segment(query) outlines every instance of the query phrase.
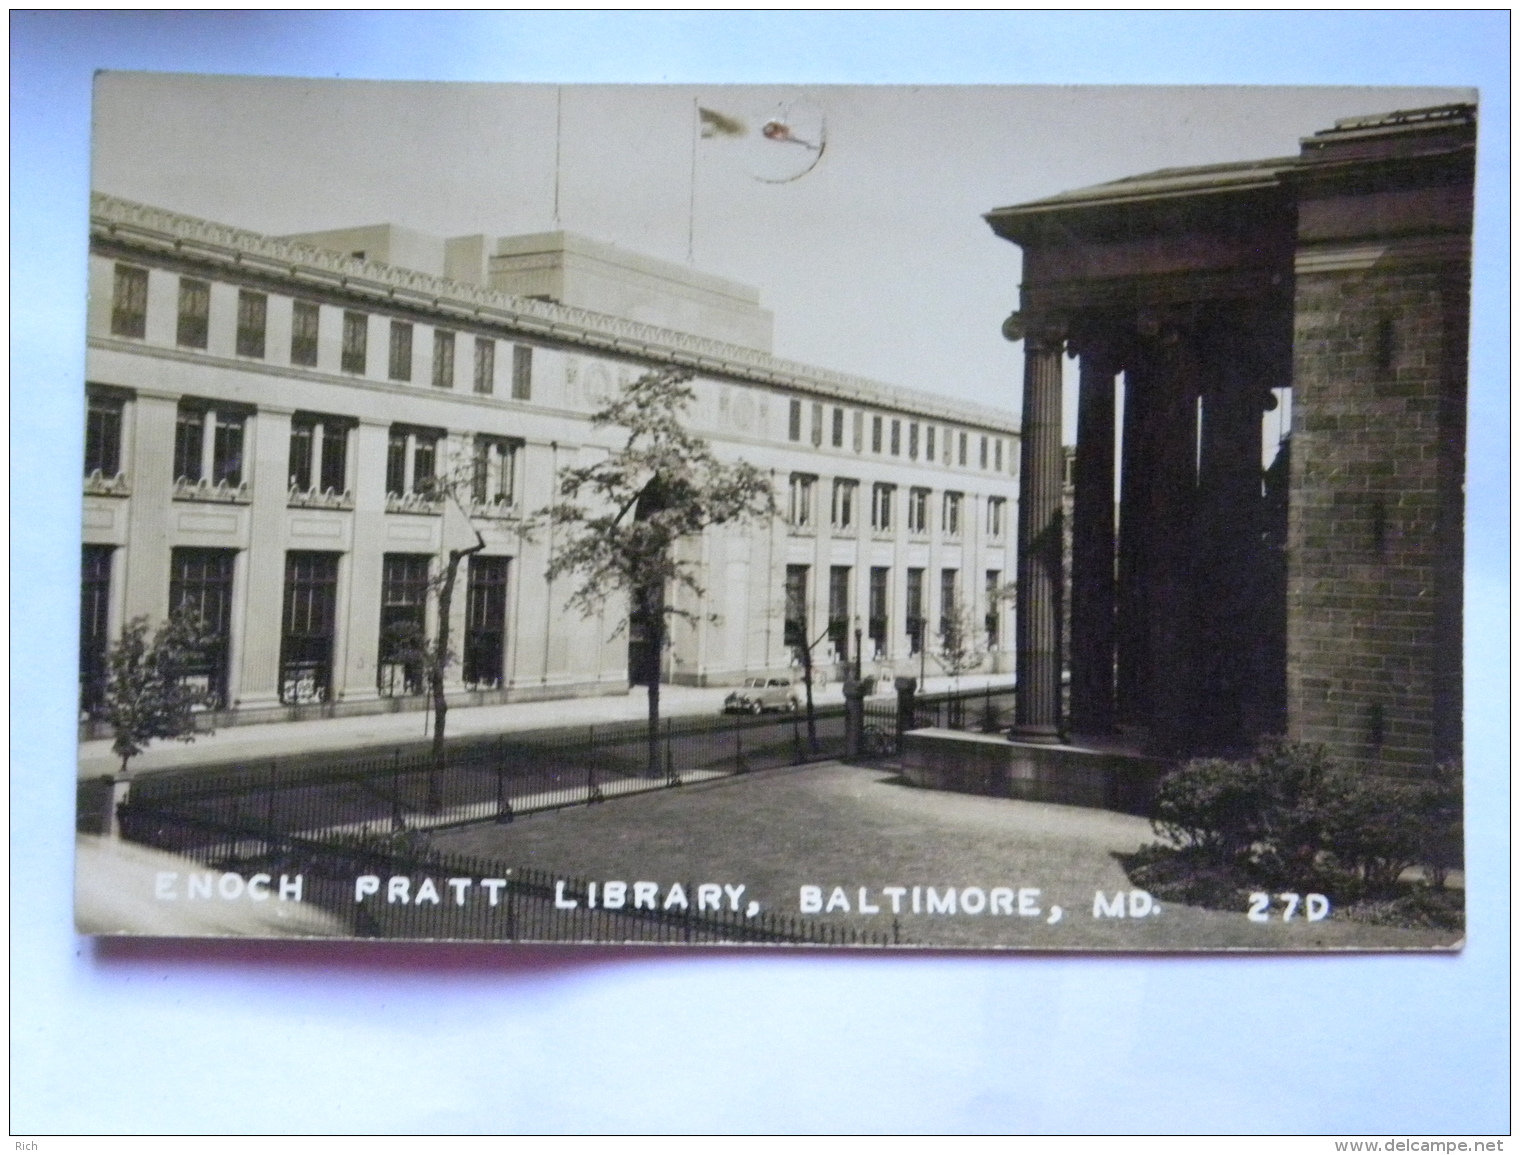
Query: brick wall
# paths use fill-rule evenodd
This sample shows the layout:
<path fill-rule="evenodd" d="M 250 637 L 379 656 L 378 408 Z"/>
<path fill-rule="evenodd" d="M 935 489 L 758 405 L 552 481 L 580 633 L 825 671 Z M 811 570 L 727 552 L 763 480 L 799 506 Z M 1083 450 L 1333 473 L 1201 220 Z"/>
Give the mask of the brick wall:
<path fill-rule="evenodd" d="M 1288 703 L 1290 736 L 1324 744 L 1346 764 L 1381 772 L 1411 774 L 1461 752 L 1461 584 L 1468 272 L 1466 264 L 1402 262 L 1319 272 L 1300 272 L 1296 285 L 1293 435 L 1288 584 Z"/>

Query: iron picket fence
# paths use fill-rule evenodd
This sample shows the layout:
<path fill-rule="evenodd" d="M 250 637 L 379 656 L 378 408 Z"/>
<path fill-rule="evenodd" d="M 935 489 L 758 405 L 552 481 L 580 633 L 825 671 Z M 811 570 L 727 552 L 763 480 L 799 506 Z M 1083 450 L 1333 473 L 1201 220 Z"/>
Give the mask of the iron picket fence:
<path fill-rule="evenodd" d="M 900 927 L 894 919 L 890 933 L 767 913 L 726 908 L 701 910 L 698 886 L 683 882 L 680 903 L 672 903 L 670 887 L 663 902 L 609 906 L 595 902 L 590 881 L 471 856 L 441 854 L 414 834 L 294 836 L 254 821 L 220 821 L 133 797 L 122 805 L 120 816 L 123 837 L 175 853 L 207 868 L 206 893 L 215 875 L 264 873 L 281 880 L 300 877 L 301 900 L 329 913 L 352 935 L 371 938 L 620 943 L 747 943 L 879 946 L 900 942 Z"/>

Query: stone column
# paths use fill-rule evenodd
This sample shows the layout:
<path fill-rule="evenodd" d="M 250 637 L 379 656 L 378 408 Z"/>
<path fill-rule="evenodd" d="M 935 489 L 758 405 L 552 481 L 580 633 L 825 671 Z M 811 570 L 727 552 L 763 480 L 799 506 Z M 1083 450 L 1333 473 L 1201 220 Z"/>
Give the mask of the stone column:
<path fill-rule="evenodd" d="M 1061 739 L 1060 629 L 1062 584 L 1062 534 L 1061 359 L 1064 341 L 1055 333 L 1035 331 L 1023 333 L 1025 350 L 1017 571 L 1016 648 L 1017 691 L 1015 724 L 1010 736 L 1016 740 L 1055 743 Z"/>
<path fill-rule="evenodd" d="M 1161 335 L 1151 411 L 1153 431 L 1146 551 L 1150 559 L 1145 593 L 1150 682 L 1150 749 L 1166 756 L 1189 752 L 1196 739 L 1201 711 L 1197 691 L 1197 607 L 1194 592 L 1195 528 L 1197 482 L 1198 368 L 1194 339 L 1190 333 L 1175 331 Z"/>
<path fill-rule="evenodd" d="M 1114 517 L 1115 385 L 1116 367 L 1106 349 L 1090 348 L 1081 352 L 1077 444 L 1074 472 L 1073 537 L 1071 589 L 1071 730 L 1083 734 L 1104 734 L 1113 731 L 1115 719 L 1115 521 Z"/>

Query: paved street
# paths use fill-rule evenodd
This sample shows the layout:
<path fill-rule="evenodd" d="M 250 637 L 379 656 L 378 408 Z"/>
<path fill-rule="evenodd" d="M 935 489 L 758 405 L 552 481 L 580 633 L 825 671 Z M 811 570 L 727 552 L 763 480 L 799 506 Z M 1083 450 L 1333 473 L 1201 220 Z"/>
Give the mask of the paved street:
<path fill-rule="evenodd" d="M 133 772 L 299 754 L 380 747 L 421 741 L 430 734 L 431 712 L 418 710 L 401 713 L 228 727 L 211 734 L 198 735 L 193 743 L 156 741 L 131 762 Z M 447 728 L 451 738 L 560 727 L 575 727 L 642 719 L 647 715 L 647 699 L 642 687 L 626 695 L 449 709 Z M 661 717 L 685 717 L 718 714 L 729 687 L 700 688 L 666 685 L 661 687 Z M 114 773 L 119 763 L 107 738 L 80 744 L 79 773 L 82 778 Z M 815 692 L 816 704 L 842 703 L 841 686 L 835 682 Z M 981 688 L 989 682 L 1007 684 L 1007 674 L 992 678 L 967 676 L 960 680 L 961 689 Z M 951 689 L 950 678 L 928 678 L 927 693 Z M 891 690 L 879 691 L 875 701 L 891 701 Z"/>
<path fill-rule="evenodd" d="M 655 881 L 664 893 L 671 883 L 744 885 L 744 898 L 780 914 L 799 914 L 800 887 L 817 885 L 825 902 L 838 886 L 851 909 L 811 915 L 874 931 L 891 930 L 889 887 L 903 886 L 901 923 L 904 941 L 925 945 L 988 946 L 1002 944 L 1054 949 L 1173 950 L 1253 947 L 1275 949 L 1428 947 L 1450 942 L 1451 934 L 1365 926 L 1336 920 L 1253 923 L 1241 914 L 1166 905 L 1160 914 L 1138 918 L 1093 918 L 1095 890 L 1109 898 L 1129 885 L 1116 857 L 1155 839 L 1146 820 L 1106 811 L 915 789 L 901 784 L 890 771 L 824 763 L 765 771 L 525 818 L 508 825 L 480 825 L 437 836 L 438 849 L 476 855 L 589 880 Z M 1023 897 L 1028 914 L 910 913 L 914 887 L 976 889 L 973 906 L 997 887 L 1040 892 Z M 860 887 L 881 913 L 860 914 Z M 1053 906 L 1063 908 L 1059 922 L 1049 922 Z"/>

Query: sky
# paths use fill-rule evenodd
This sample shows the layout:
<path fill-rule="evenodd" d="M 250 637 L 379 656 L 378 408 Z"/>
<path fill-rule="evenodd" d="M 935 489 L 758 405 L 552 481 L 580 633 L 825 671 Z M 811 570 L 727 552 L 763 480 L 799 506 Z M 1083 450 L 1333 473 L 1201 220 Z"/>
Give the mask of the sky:
<path fill-rule="evenodd" d="M 1474 98 L 1472 89 L 1414 88 L 968 86 L 664 86 L 448 84 L 106 73 L 96 79 L 92 185 L 101 191 L 267 233 L 292 233 L 386 221 L 442 235 L 530 233 L 562 228 L 753 285 L 775 315 L 775 352 L 784 357 L 968 401 L 1019 409 L 1020 351 L 1000 336 L 1001 321 L 1017 306 L 1020 252 L 990 230 L 981 216 L 990 209 L 1159 168 L 1295 154 L 1300 139 L 1344 117 Z M 758 129 L 770 119 L 823 124 L 823 149 L 811 171 L 775 184 L 774 154 L 807 154 L 806 146 L 765 140 Z M 694 106 L 718 110 L 748 127 L 744 137 L 700 137 Z"/>

